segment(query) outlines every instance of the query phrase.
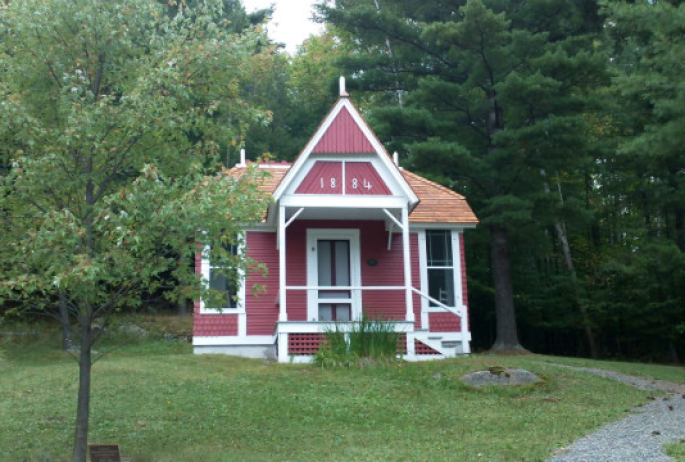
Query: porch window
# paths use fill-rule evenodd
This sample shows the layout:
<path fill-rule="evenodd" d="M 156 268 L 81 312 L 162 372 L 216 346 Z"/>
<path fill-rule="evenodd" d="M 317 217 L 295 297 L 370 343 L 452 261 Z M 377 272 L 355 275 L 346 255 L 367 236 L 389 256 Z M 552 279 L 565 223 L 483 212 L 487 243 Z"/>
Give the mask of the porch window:
<path fill-rule="evenodd" d="M 429 296 L 450 307 L 455 306 L 454 266 L 454 262 L 452 246 L 452 232 L 449 230 L 426 230 L 426 244 L 427 266 Z M 429 306 L 437 306 L 435 303 L 431 302 Z"/>
<path fill-rule="evenodd" d="M 227 262 L 214 262 L 210 261 L 208 279 L 210 288 L 224 294 L 221 305 L 215 308 L 228 309 L 237 307 L 237 287 L 236 283 L 238 274 L 235 269 L 230 268 L 226 272 Z M 227 253 L 231 255 L 238 255 L 238 245 L 231 244 L 222 246 Z"/>

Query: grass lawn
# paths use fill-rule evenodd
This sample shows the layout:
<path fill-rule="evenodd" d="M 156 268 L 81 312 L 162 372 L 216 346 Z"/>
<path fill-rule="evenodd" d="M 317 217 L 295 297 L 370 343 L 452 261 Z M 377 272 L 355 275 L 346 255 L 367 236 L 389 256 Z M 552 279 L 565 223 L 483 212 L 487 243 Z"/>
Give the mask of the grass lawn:
<path fill-rule="evenodd" d="M 211 355 L 193 356 L 189 344 L 149 339 L 114 351 L 94 365 L 90 443 L 116 443 L 132 461 L 308 461 L 312 460 L 501 461 L 539 461 L 549 457 L 553 450 L 629 412 L 632 407 L 646 402 L 648 394 L 609 380 L 548 365 L 548 361 L 568 362 L 564 359 L 539 356 L 481 356 L 426 363 L 405 363 L 369 368 L 330 371 L 304 365 L 288 365 Z M 0 461 L 66 461 L 70 455 L 77 388 L 77 363 L 58 349 L 58 340 L 0 343 Z M 463 374 L 490 366 L 524 367 L 546 378 L 543 384 L 513 388 L 471 389 L 458 380 Z M 585 361 L 581 365 L 610 368 L 683 381 L 683 369 Z"/>

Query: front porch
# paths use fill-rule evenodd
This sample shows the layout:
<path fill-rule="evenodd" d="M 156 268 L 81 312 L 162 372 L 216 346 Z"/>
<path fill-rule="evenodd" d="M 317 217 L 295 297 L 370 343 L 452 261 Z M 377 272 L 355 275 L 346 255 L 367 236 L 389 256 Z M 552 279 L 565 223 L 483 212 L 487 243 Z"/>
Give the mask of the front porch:
<path fill-rule="evenodd" d="M 275 356 L 279 362 L 309 363 L 323 342 L 327 332 L 339 332 L 348 333 L 358 331 L 361 320 L 365 316 L 373 322 L 384 324 L 387 329 L 399 334 L 398 355 L 407 361 L 417 361 L 448 358 L 470 353 L 470 345 L 471 337 L 466 319 L 465 310 L 453 308 L 446 305 L 413 287 L 409 287 L 410 291 L 433 305 L 422 315 L 423 325 L 419 326 L 415 320 L 374 320 L 362 309 L 352 311 L 359 314 L 349 321 L 278 321 L 274 332 Z M 429 313 L 450 314 L 459 317 L 459 330 L 450 332 L 430 331 Z M 362 291 L 392 291 L 405 290 L 404 286 L 367 286 L 363 287 L 343 286 L 336 289 L 359 293 L 360 300 Z M 314 292 L 330 287 L 308 286 L 290 286 L 285 289 Z"/>

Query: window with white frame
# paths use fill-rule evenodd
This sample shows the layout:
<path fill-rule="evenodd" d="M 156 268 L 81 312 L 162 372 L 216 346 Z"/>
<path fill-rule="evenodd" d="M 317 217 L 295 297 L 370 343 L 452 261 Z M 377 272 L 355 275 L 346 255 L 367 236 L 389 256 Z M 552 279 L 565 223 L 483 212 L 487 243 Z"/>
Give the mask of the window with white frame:
<path fill-rule="evenodd" d="M 207 303 L 203 301 L 202 307 L 204 311 L 212 311 L 238 308 L 238 282 L 239 273 L 237 269 L 231 266 L 229 262 L 218 259 L 218 260 L 203 262 L 203 277 L 208 283 L 209 288 L 222 294 L 220 305 L 207 306 Z M 239 249 L 238 245 L 232 244 L 223 245 L 224 251 L 229 255 L 238 255 Z"/>
<path fill-rule="evenodd" d="M 426 230 L 426 255 L 428 287 L 428 294 L 434 299 L 446 305 L 451 307 L 455 306 L 455 263 L 453 255 L 452 238 L 452 234 L 451 230 Z M 434 302 L 430 302 L 430 306 L 437 306 Z"/>

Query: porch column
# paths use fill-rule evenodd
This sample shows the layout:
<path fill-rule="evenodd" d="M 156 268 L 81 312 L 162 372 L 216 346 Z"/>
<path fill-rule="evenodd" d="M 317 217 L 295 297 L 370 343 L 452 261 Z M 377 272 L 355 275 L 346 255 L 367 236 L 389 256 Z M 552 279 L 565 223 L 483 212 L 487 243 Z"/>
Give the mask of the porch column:
<path fill-rule="evenodd" d="M 279 266 L 279 309 L 279 321 L 287 321 L 286 300 L 286 241 L 285 236 L 286 228 L 285 223 L 286 213 L 284 205 L 279 207 L 278 224 L 278 232 Z"/>
<path fill-rule="evenodd" d="M 415 321 L 413 306 L 412 284 L 411 271 L 410 247 L 409 234 L 408 209 L 406 203 L 402 208 L 402 224 L 403 256 L 404 269 L 405 291 L 406 315 L 406 321 Z"/>

